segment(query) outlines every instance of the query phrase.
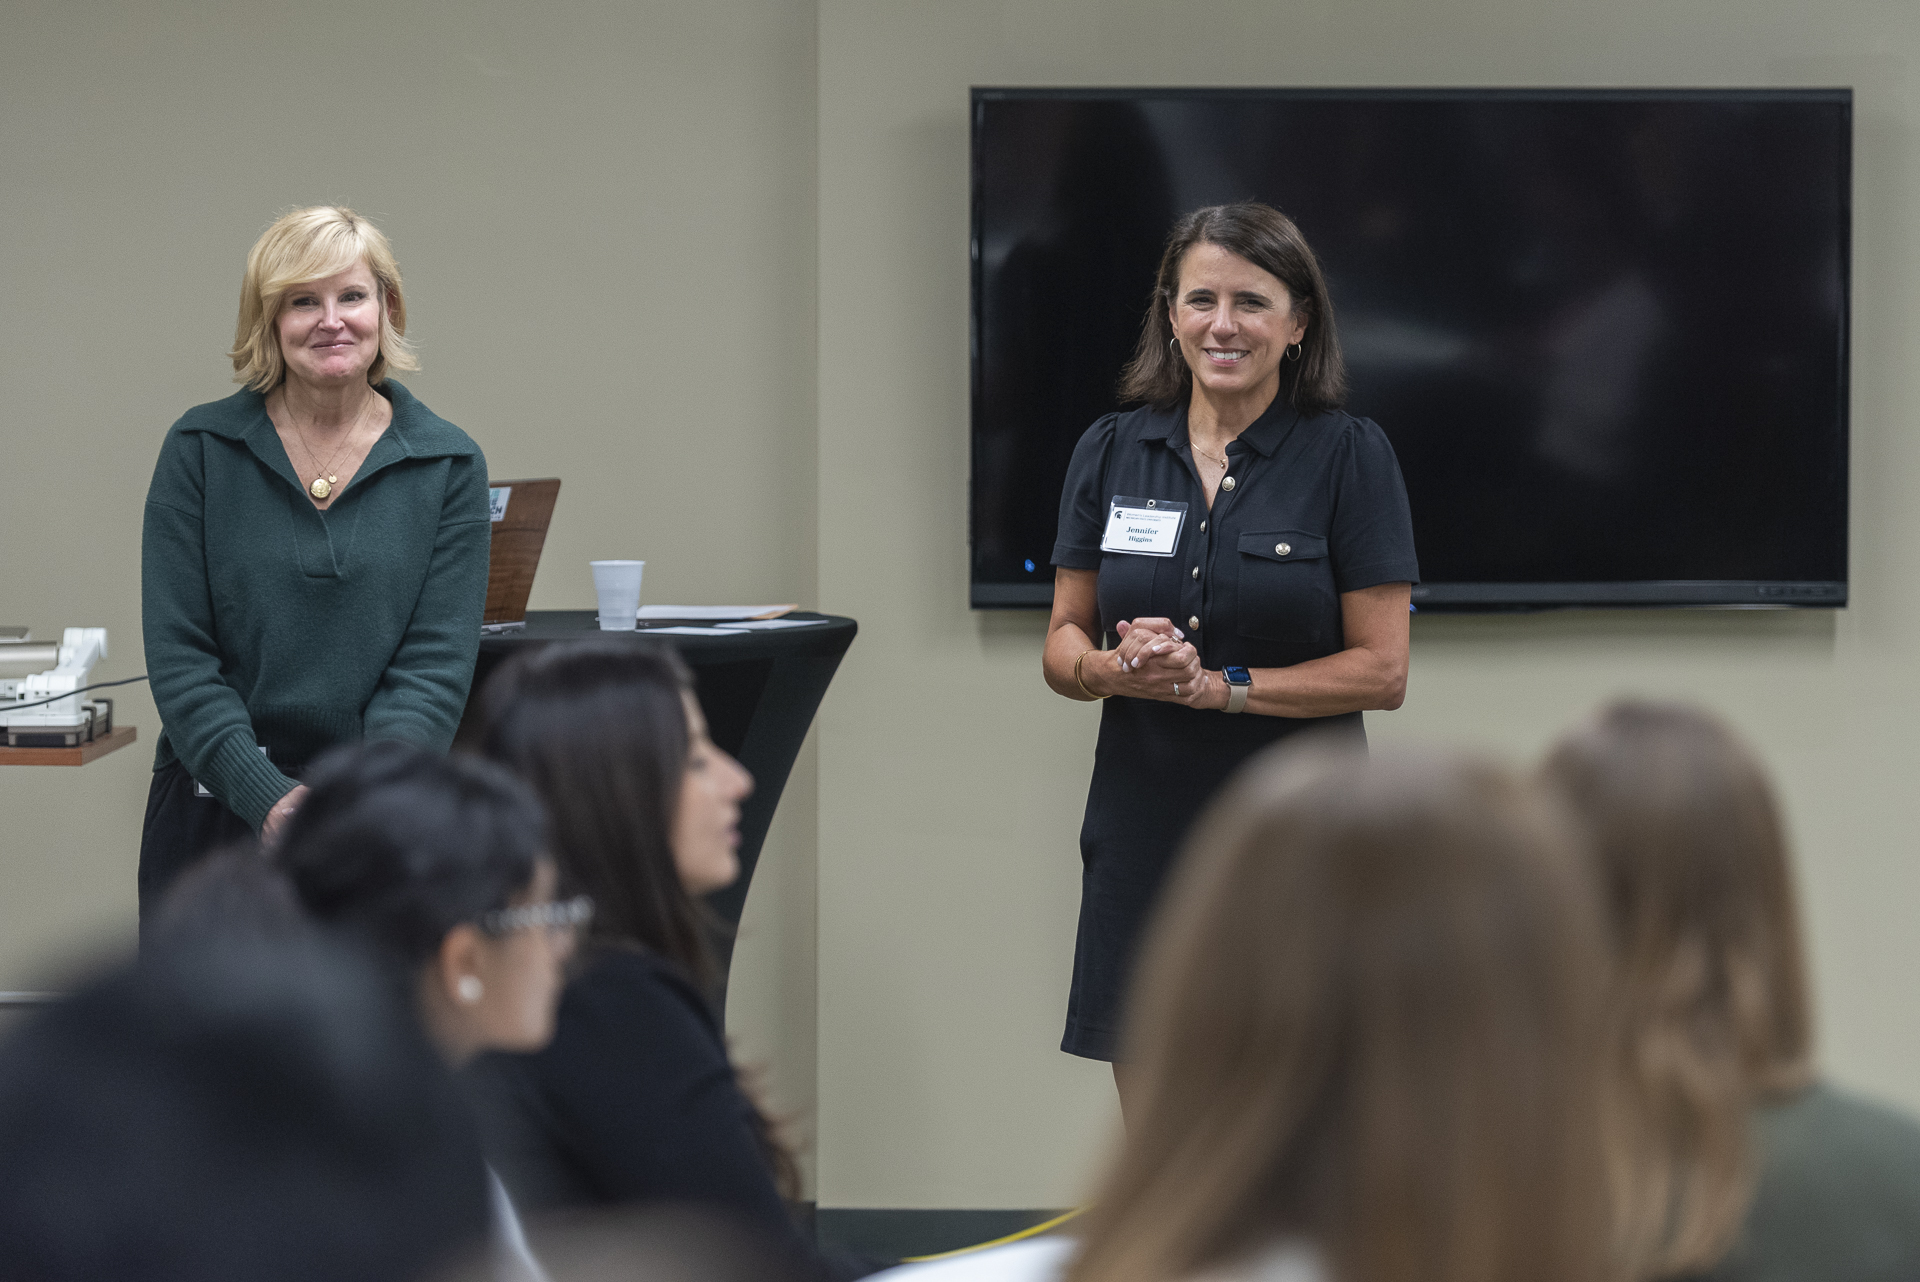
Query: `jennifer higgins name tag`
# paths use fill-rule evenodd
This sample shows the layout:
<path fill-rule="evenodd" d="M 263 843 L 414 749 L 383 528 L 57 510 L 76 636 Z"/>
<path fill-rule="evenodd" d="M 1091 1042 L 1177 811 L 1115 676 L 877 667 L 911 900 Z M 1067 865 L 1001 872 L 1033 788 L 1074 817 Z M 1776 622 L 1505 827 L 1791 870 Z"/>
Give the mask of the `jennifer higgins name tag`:
<path fill-rule="evenodd" d="M 1183 502 L 1115 496 L 1109 506 L 1109 518 L 1101 546 L 1102 551 L 1152 556 L 1171 557 L 1176 553 L 1180 531 L 1188 505 Z"/>

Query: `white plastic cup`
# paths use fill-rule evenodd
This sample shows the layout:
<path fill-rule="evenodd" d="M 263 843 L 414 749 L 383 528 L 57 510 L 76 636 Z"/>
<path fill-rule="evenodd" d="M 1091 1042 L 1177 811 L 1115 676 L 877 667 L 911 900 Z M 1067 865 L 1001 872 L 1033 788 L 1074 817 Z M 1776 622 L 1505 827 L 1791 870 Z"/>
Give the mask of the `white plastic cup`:
<path fill-rule="evenodd" d="M 599 560 L 590 562 L 598 600 L 598 620 L 600 629 L 606 631 L 635 631 L 645 562 L 640 560 Z"/>

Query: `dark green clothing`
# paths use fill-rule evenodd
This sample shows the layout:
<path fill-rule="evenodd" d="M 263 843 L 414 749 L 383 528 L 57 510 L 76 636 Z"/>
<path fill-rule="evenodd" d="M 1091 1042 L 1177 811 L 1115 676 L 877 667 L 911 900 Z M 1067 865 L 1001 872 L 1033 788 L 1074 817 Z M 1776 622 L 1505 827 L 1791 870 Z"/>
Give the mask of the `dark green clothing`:
<path fill-rule="evenodd" d="M 1756 1196 L 1735 1249 L 1708 1277 L 1715 1282 L 1912 1282 L 1920 1277 L 1920 1124 L 1906 1114 L 1820 1083 L 1788 1102 L 1760 1111 L 1756 1128 L 1762 1166 Z"/>
<path fill-rule="evenodd" d="M 249 390 L 187 411 L 165 437 L 145 507 L 143 538 L 143 631 L 152 691 L 163 722 L 155 770 L 178 759 L 201 784 L 255 830 L 295 782 L 272 763 L 302 764 L 331 745 L 363 738 L 401 739 L 445 751 L 459 722 L 474 670 L 486 593 L 490 532 L 485 459 L 470 438 L 390 379 L 379 389 L 392 401 L 392 423 L 327 512 L 314 508 L 265 411 L 262 394 Z"/>

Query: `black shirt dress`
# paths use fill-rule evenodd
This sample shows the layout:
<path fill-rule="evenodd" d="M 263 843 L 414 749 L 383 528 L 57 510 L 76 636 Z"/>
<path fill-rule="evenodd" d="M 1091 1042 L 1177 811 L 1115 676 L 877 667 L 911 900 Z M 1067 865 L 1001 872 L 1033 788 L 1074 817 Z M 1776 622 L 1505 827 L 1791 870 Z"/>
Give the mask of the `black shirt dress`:
<path fill-rule="evenodd" d="M 1225 450 L 1229 466 L 1210 512 L 1190 455 L 1186 411 L 1143 408 L 1102 418 L 1081 437 L 1067 473 L 1052 564 L 1097 572 L 1100 627 L 1109 637 L 1121 620 L 1166 616 L 1183 629 L 1208 669 L 1285 667 L 1344 650 L 1340 594 L 1386 583 L 1419 581 L 1404 482 L 1391 446 L 1375 423 L 1337 411 L 1303 416 L 1278 399 Z M 1105 701 L 1082 831 L 1083 894 L 1063 1051 L 1092 1059 L 1114 1060 L 1133 950 L 1178 846 L 1201 807 L 1243 760 L 1302 729 L 1329 727 L 1363 737 L 1361 713 L 1302 720 L 1194 708 L 1115 695 Z M 1117 499 L 1187 504 L 1172 557 L 1101 551 L 1111 507 Z"/>

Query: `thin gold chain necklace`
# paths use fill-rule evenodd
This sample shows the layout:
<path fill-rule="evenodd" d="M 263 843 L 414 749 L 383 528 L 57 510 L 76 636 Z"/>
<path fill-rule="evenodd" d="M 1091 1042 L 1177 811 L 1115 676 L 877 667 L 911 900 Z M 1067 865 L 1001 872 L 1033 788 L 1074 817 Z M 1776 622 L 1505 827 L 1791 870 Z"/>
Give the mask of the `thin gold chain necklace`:
<path fill-rule="evenodd" d="M 361 422 L 366 407 L 364 403 L 351 424 L 342 443 L 333 453 L 325 465 L 320 464 L 316 454 L 294 415 L 290 399 L 283 391 L 283 402 L 289 423 L 319 473 L 307 488 L 310 495 L 317 501 L 327 501 L 339 479 L 333 471 L 333 465 L 352 442 Z"/>
<path fill-rule="evenodd" d="M 1202 449 L 1189 437 L 1190 448 L 1201 457 L 1217 463 L 1224 469 L 1230 468 L 1230 464 L 1223 452 L 1218 456 L 1209 454 Z"/>

